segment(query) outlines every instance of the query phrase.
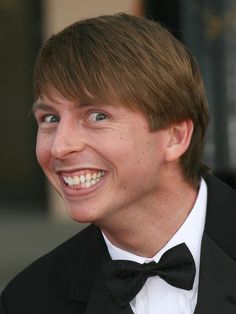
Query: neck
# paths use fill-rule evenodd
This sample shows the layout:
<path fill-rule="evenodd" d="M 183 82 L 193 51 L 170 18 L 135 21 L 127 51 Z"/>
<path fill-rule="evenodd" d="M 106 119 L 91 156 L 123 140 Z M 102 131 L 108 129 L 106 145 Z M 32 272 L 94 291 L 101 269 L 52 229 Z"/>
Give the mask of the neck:
<path fill-rule="evenodd" d="M 137 204 L 132 208 L 121 210 L 121 215 L 115 219 L 108 223 L 100 224 L 102 230 L 111 243 L 120 248 L 140 256 L 148 257 L 152 257 L 160 250 L 164 247 L 185 221 L 194 205 L 198 194 L 198 190 L 183 180 L 175 181 L 176 182 L 172 184 L 173 188 L 165 189 L 158 196 L 154 195 L 151 199 L 149 196 L 149 203 L 138 208 Z M 177 185 L 179 189 L 175 189 Z"/>

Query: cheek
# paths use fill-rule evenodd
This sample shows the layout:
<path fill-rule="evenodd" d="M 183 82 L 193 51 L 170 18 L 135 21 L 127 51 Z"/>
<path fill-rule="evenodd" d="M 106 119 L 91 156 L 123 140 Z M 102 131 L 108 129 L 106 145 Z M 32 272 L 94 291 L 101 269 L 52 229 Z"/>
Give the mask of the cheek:
<path fill-rule="evenodd" d="M 49 141 L 48 141 L 41 136 L 39 135 L 37 136 L 36 149 L 36 153 L 37 159 L 41 167 L 44 168 L 47 164 L 50 158 L 50 145 Z"/>

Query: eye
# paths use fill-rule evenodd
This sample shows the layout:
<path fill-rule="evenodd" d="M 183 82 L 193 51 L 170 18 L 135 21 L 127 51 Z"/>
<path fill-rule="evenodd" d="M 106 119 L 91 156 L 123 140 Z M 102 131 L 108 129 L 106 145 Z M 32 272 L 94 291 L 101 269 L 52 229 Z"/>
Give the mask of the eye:
<path fill-rule="evenodd" d="M 93 112 L 91 113 L 90 113 L 87 120 L 94 122 L 95 122 L 108 119 L 108 115 L 104 113 L 100 112 Z"/>
<path fill-rule="evenodd" d="M 55 123 L 59 122 L 59 118 L 55 115 L 49 114 L 51 115 L 48 115 L 44 116 L 42 120 L 44 121 L 42 122 L 51 123 Z"/>

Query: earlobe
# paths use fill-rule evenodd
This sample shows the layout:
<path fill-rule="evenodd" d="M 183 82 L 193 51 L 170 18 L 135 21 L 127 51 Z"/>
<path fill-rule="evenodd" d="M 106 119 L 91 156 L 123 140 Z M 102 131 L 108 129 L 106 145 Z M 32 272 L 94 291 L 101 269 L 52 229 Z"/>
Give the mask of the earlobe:
<path fill-rule="evenodd" d="M 169 139 L 166 148 L 166 161 L 170 162 L 178 159 L 185 153 L 188 148 L 189 147 L 193 131 L 194 126 L 192 120 L 185 120 L 177 124 L 173 124 L 169 129 Z"/>

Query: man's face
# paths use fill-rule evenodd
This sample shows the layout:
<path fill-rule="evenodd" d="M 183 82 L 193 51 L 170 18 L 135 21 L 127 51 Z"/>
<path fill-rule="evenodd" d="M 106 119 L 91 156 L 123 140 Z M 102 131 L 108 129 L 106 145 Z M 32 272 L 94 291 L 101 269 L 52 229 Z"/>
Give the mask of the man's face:
<path fill-rule="evenodd" d="M 160 190 L 165 170 L 165 152 L 168 140 L 168 130 L 150 132 L 148 123 L 144 115 L 122 106 L 97 106 L 79 103 L 74 103 L 58 95 L 54 101 L 44 98 L 38 100 L 35 106 L 35 116 L 39 125 L 36 150 L 38 160 L 48 179 L 61 195 L 72 218 L 81 222 L 92 222 L 102 225 L 109 222 L 125 218 L 126 213 L 142 210 L 158 201 L 158 191 Z"/>

